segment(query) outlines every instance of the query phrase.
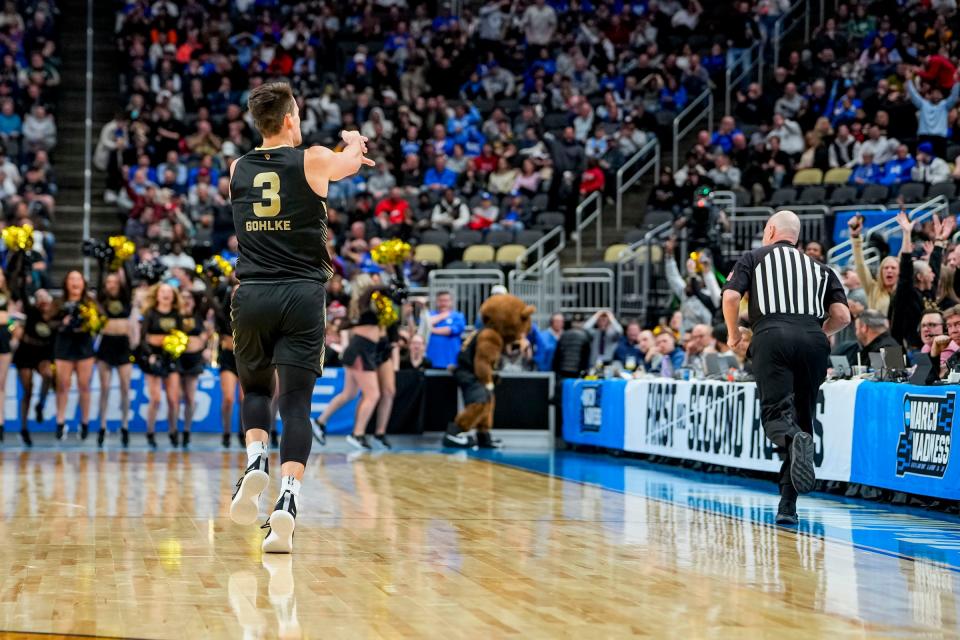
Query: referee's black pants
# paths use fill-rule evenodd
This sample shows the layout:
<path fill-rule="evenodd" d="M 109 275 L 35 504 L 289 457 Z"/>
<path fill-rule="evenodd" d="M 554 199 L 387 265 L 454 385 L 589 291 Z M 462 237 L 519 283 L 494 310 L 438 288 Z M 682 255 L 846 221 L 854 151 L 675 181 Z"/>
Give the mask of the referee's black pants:
<path fill-rule="evenodd" d="M 800 430 L 812 434 L 813 420 L 819 388 L 825 379 L 830 350 L 829 341 L 819 326 L 812 322 L 801 326 L 787 324 L 758 328 L 752 340 L 750 349 L 760 402 L 762 424 L 767 436 L 783 453 L 779 484 L 790 484 L 789 442 Z"/>

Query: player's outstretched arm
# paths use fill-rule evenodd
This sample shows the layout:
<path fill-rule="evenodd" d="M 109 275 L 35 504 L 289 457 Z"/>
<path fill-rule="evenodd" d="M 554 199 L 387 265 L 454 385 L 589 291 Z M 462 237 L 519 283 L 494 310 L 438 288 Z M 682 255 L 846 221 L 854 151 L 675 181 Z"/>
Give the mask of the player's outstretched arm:
<path fill-rule="evenodd" d="M 312 176 L 318 174 L 325 176 L 329 181 L 336 181 L 356 174 L 362 166 L 375 166 L 375 162 L 364 155 L 366 151 L 366 138 L 354 131 L 342 131 L 341 136 L 346 145 L 341 152 L 335 152 L 327 148 L 318 146 L 307 149 L 307 173 Z"/>

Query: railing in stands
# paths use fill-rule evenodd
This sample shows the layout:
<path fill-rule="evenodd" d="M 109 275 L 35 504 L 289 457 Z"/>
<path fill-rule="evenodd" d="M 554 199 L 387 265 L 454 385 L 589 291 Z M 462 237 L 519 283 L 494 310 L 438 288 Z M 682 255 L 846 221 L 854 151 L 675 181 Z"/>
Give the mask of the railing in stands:
<path fill-rule="evenodd" d="M 439 269 L 430 272 L 428 278 L 428 291 L 430 300 L 434 300 L 440 291 L 447 291 L 451 293 L 455 308 L 464 314 L 468 326 L 474 326 L 479 313 L 480 306 L 491 294 L 491 289 L 497 285 L 504 285 L 504 273 L 498 269 Z"/>
<path fill-rule="evenodd" d="M 564 228 L 556 227 L 531 246 L 517 258 L 515 268 L 509 275 L 509 288 L 510 292 L 536 307 L 534 322 L 541 326 L 545 325 L 553 313 L 559 311 L 561 295 L 561 280 L 560 253 L 566 246 Z"/>
<path fill-rule="evenodd" d="M 714 99 L 712 89 L 708 88 L 698 96 L 680 113 L 672 121 L 672 167 L 675 173 L 679 167 L 679 140 L 685 136 L 698 124 L 705 119 L 707 120 L 707 129 L 713 131 Z"/>
<path fill-rule="evenodd" d="M 732 115 L 731 108 L 732 99 L 735 91 L 740 88 L 741 84 L 745 79 L 754 75 L 755 68 L 757 81 L 762 87 L 763 81 L 763 43 L 758 41 L 746 51 L 750 59 L 749 65 L 743 65 L 739 63 L 727 67 L 725 73 L 725 90 L 724 114 L 728 115 Z M 738 75 L 732 78 L 734 67 L 740 71 Z"/>
<path fill-rule="evenodd" d="M 802 15 L 804 26 L 804 41 L 809 40 L 810 32 L 810 11 L 809 0 L 797 0 L 780 17 L 775 23 L 773 33 L 773 69 L 779 68 L 782 43 L 799 25 Z"/>
<path fill-rule="evenodd" d="M 936 215 L 943 217 L 945 213 L 949 213 L 949 203 L 944 196 L 938 196 L 928 201 L 917 205 L 906 205 L 910 219 L 921 224 Z M 849 262 L 853 255 L 853 246 L 851 240 L 847 240 L 833 247 L 828 251 L 827 258 L 831 265 L 842 266 Z M 901 231 L 894 216 L 887 220 L 863 231 L 865 238 L 878 234 L 885 241 Z M 868 256 L 866 249 L 864 255 L 866 264 L 871 265 L 879 261 L 879 252 L 874 249 Z M 872 206 L 868 207 L 873 210 L 887 210 L 886 206 Z"/>
<path fill-rule="evenodd" d="M 576 267 L 563 269 L 561 275 L 562 279 L 561 286 L 562 294 L 560 311 L 564 313 L 592 313 L 599 309 L 613 309 L 615 301 L 615 285 L 614 270 L 607 268 L 590 268 Z"/>
<path fill-rule="evenodd" d="M 619 231 L 622 227 L 623 209 L 623 195 L 652 168 L 654 169 L 653 178 L 654 182 L 658 181 L 660 173 L 661 151 L 659 142 L 655 137 L 639 150 L 618 169 L 616 175 L 616 227 Z M 647 160 L 638 169 L 634 168 L 642 160 Z M 626 177 L 631 170 L 630 176 Z"/>
<path fill-rule="evenodd" d="M 634 316 L 646 321 L 653 298 L 670 292 L 651 289 L 652 273 L 658 263 L 662 265 L 663 257 L 662 242 L 674 229 L 673 222 L 667 221 L 647 232 L 642 239 L 630 245 L 620 253 L 617 262 L 617 289 L 615 314 L 619 317 Z"/>
<path fill-rule="evenodd" d="M 575 253 L 577 266 L 582 265 L 582 247 L 584 236 L 591 225 L 595 225 L 596 241 L 596 249 L 602 249 L 602 220 L 603 198 L 601 191 L 593 191 L 575 209 L 575 232 L 573 238 L 575 245 Z"/>

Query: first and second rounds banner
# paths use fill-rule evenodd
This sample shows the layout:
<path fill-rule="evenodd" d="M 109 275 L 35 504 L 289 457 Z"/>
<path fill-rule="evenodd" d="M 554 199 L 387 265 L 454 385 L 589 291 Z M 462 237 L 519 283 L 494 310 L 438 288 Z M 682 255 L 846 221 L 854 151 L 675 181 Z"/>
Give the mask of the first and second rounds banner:
<path fill-rule="evenodd" d="M 576 380 L 565 383 L 563 433 L 568 442 L 703 462 L 754 471 L 777 472 L 782 462 L 763 432 L 755 383 L 663 380 L 599 381 Z M 960 499 L 960 461 L 953 460 L 951 445 L 958 387 L 917 387 L 901 384 L 835 380 L 821 387 L 813 423 L 818 479 L 848 481 L 928 496 Z"/>

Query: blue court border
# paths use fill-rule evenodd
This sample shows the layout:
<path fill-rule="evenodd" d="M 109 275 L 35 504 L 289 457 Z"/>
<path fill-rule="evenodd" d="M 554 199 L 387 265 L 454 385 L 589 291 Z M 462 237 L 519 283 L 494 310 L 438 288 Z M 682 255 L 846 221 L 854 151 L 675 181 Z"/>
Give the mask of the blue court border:
<path fill-rule="evenodd" d="M 869 537 L 876 539 L 878 544 L 867 544 L 851 539 L 858 534 L 858 528 L 852 527 L 849 538 L 830 532 L 831 526 L 805 518 L 803 497 L 800 504 L 801 522 L 799 527 L 778 526 L 774 521 L 774 510 L 763 510 L 764 518 L 737 516 L 718 508 L 724 504 L 720 499 L 705 501 L 698 505 L 692 505 L 682 501 L 628 490 L 622 481 L 618 482 L 617 472 L 629 468 L 675 477 L 686 484 L 720 485 L 732 488 L 741 487 L 750 491 L 775 496 L 775 484 L 758 479 L 703 472 L 627 458 L 562 451 L 546 453 L 497 451 L 469 451 L 472 459 L 622 494 L 640 497 L 677 507 L 710 512 L 736 521 L 747 521 L 769 528 L 801 535 L 816 535 L 833 543 L 847 545 L 859 550 L 896 559 L 928 563 L 960 574 L 960 550 L 952 552 L 952 561 L 943 559 L 931 546 L 929 554 L 910 555 L 895 549 L 900 544 L 892 531 L 870 531 Z M 951 533 L 960 548 L 960 517 L 913 507 L 897 506 L 860 499 L 842 497 L 821 493 L 813 493 L 809 496 L 837 504 L 838 509 L 848 506 L 870 509 L 882 518 L 885 514 L 901 516 L 908 515 L 918 518 L 917 526 L 932 522 L 957 526 L 956 531 Z M 590 480 L 579 477 L 563 464 L 553 463 L 570 459 L 577 463 L 571 467 L 592 471 Z M 822 530 L 814 533 L 812 529 L 819 525 Z"/>

